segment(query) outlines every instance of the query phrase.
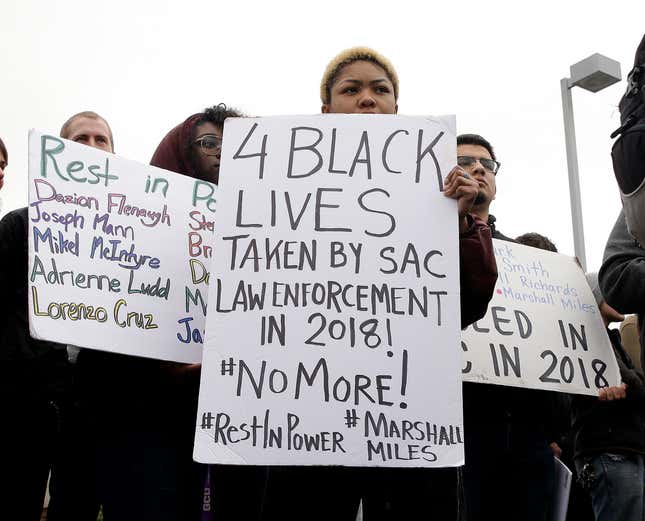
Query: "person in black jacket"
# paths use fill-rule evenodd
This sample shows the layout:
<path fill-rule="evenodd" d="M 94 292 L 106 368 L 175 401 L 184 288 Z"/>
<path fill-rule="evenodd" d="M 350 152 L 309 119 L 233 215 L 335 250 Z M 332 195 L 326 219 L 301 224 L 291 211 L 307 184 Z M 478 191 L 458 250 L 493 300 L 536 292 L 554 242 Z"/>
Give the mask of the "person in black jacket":
<path fill-rule="evenodd" d="M 599 398 L 577 395 L 572 396 L 572 432 L 574 444 L 574 457 L 579 481 L 591 496 L 596 521 L 642 521 L 645 517 L 645 376 L 636 368 L 621 344 L 619 331 L 607 329 L 620 370 L 623 383 L 619 386 L 600 389 Z M 604 301 L 597 284 L 597 274 L 588 274 L 588 279 L 593 290 L 605 325 L 623 318 Z"/>
<path fill-rule="evenodd" d="M 89 429 L 84 420 L 84 413 L 81 406 L 84 398 L 82 390 L 79 386 L 80 375 L 75 361 L 80 349 L 74 346 L 67 346 L 67 353 L 71 363 L 69 369 L 71 374 L 70 381 L 59 411 L 59 427 L 61 434 L 52 466 L 49 489 L 50 499 L 47 514 L 48 521 L 82 521 L 96 518 L 100 508 L 100 501 L 96 491 L 97 471 L 93 448 L 96 436 L 96 430 Z M 61 126 L 60 137 L 104 151 L 114 153 L 114 138 L 109 124 L 103 117 L 92 111 L 83 111 L 72 116 Z"/>
<path fill-rule="evenodd" d="M 621 313 L 638 313 L 638 321 L 641 326 L 640 334 L 641 356 L 641 367 L 645 367 L 645 330 L 642 326 L 645 315 L 645 250 L 628 231 L 624 213 L 621 211 L 608 239 L 605 249 L 602 267 L 599 272 L 598 278 L 601 291 L 608 304 Z"/>
<path fill-rule="evenodd" d="M 2 444 L 2 462 L 0 466 L 0 519 L 40 519 L 48 476 L 58 442 L 60 411 L 67 387 L 68 373 L 67 351 L 64 345 L 32 338 L 29 333 L 27 291 L 27 244 L 28 224 L 27 207 L 7 213 L 0 223 L 0 285 L 3 294 L 0 313 L 0 410 L 2 414 L 2 427 L 0 437 Z"/>
<path fill-rule="evenodd" d="M 557 397 L 546 391 L 469 382 L 463 384 L 465 448 L 464 486 L 468 521 L 508 520 L 539 521 L 545 520 L 549 510 L 555 471 L 553 453 L 549 443 L 556 439 L 558 432 L 552 414 Z M 495 228 L 495 219 L 488 211 L 496 195 L 496 177 L 500 167 L 491 144 L 481 136 L 474 134 L 464 134 L 457 137 L 457 161 L 479 184 L 479 191 L 472 212 L 488 223 L 494 239 L 515 242 Z"/>
<path fill-rule="evenodd" d="M 24 207 L 7 214 L 0 222 L 0 287 L 3 293 L 0 315 L 0 405 L 3 414 L 2 445 L 4 452 L 0 468 L 1 482 L 0 519 L 40 519 L 50 469 L 60 460 L 62 444 L 70 434 L 60 430 L 67 424 L 69 408 L 68 400 L 71 386 L 71 370 L 65 345 L 32 338 L 29 331 L 28 316 L 28 208 Z M 63 125 L 62 137 L 107 151 L 113 151 L 112 133 L 107 122 L 96 113 L 87 111 L 74 115 Z M 75 501 L 76 505 L 85 504 L 87 497 L 83 493 Z M 94 502 L 89 508 L 95 515 L 98 508 Z M 63 518 L 69 520 L 72 516 L 67 515 Z"/>
<path fill-rule="evenodd" d="M 65 346 L 32 338 L 29 333 L 27 288 L 28 230 L 27 207 L 8 213 L 0 222 L 0 286 L 3 296 L 0 302 L 0 411 L 2 419 L 0 439 L 2 450 L 0 469 L 0 519 L 40 520 L 47 480 L 57 444 L 60 406 L 67 385 L 68 365 Z M 3 143 L 0 147 L 0 187 L 2 186 L 8 154 Z"/>

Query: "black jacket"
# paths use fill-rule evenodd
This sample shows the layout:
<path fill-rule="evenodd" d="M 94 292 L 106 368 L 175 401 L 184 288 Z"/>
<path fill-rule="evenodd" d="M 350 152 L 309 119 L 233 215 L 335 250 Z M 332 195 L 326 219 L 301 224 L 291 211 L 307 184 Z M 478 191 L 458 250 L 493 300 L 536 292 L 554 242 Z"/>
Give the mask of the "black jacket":
<path fill-rule="evenodd" d="M 640 341 L 641 347 L 641 361 L 645 362 L 643 347 L 645 343 L 645 329 L 643 320 L 645 316 L 645 251 L 628 232 L 623 211 L 621 211 L 608 240 L 605 249 L 603 263 L 598 275 L 600 288 L 607 303 L 621 313 L 637 313 L 641 327 Z M 641 363 L 641 367 L 645 367 L 645 364 Z"/>
<path fill-rule="evenodd" d="M 464 411 L 464 421 L 466 430 L 471 425 L 504 422 L 533 430 L 536 435 L 543 435 L 546 441 L 557 441 L 566 429 L 568 421 L 567 409 L 562 394 L 548 391 L 491 384 L 486 384 L 471 382 L 464 382 L 463 387 Z M 495 226 L 496 219 L 493 215 L 489 215 L 487 223 L 491 229 L 493 238 L 509 242 L 517 242 L 502 234 Z"/>
<path fill-rule="evenodd" d="M 603 452 L 632 453 L 645 454 L 645 378 L 642 372 L 636 369 L 620 342 L 620 336 L 618 330 L 607 330 L 620 368 L 621 378 L 627 385 L 627 399 L 609 402 L 601 402 L 596 397 L 575 395 L 571 399 L 572 417 L 572 431 L 574 446 L 574 458 Z"/>
<path fill-rule="evenodd" d="M 8 213 L 0 222 L 0 287 L 4 296 L 0 301 L 0 396 L 14 400 L 48 400 L 63 393 L 67 384 L 68 373 L 67 346 L 30 337 L 28 319 L 28 215 L 26 207 Z"/>

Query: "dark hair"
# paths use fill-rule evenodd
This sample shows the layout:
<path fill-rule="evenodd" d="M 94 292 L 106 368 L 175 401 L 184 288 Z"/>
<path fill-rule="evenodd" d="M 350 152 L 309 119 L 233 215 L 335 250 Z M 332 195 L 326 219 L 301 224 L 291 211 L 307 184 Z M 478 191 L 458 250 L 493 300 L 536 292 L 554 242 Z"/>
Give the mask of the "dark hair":
<path fill-rule="evenodd" d="M 242 113 L 236 109 L 227 107 L 223 102 L 219 104 L 205 109 L 193 122 L 191 130 L 188 134 L 188 141 L 186 144 L 187 149 L 190 149 L 195 138 L 197 127 L 202 124 L 209 122 L 218 127 L 223 127 L 225 120 L 230 117 L 245 117 Z"/>
<path fill-rule="evenodd" d="M 5 160 L 8 164 L 8 155 L 6 147 L 4 144 L 4 143 L 0 137 L 0 152 L 4 157 Z"/>
<path fill-rule="evenodd" d="M 196 127 L 204 123 L 209 122 L 219 127 L 223 127 L 225 120 L 230 117 L 243 117 L 243 114 L 237 110 L 232 108 L 228 108 L 224 103 L 221 103 L 212 107 L 206 108 L 199 118 L 196 119 L 193 126 L 192 139 L 194 136 Z"/>
<path fill-rule="evenodd" d="M 486 149 L 489 153 L 492 159 L 495 160 L 497 159 L 492 146 L 486 139 L 479 135 L 475 134 L 462 134 L 457 137 L 457 146 L 462 145 L 473 145 L 480 146 Z"/>
<path fill-rule="evenodd" d="M 530 232 L 519 236 L 515 238 L 518 243 L 529 246 L 548 251 L 557 252 L 557 248 L 553 242 L 547 237 L 534 232 Z"/>
<path fill-rule="evenodd" d="M 196 117 L 192 123 L 190 130 L 186 135 L 187 141 L 185 145 L 187 152 L 188 159 L 194 172 L 197 167 L 197 160 L 192 145 L 196 136 L 197 128 L 201 124 L 209 122 L 218 127 L 223 128 L 224 123 L 227 118 L 236 117 L 245 117 L 242 113 L 236 109 L 227 107 L 223 102 L 206 109 Z"/>
<path fill-rule="evenodd" d="M 103 121 L 108 129 L 108 133 L 111 147 L 111 152 L 114 153 L 114 141 L 111 128 L 107 120 L 95 112 L 91 111 L 83 111 L 72 116 L 65 122 L 61 128 L 60 133 L 60 137 L 67 139 L 69 138 L 69 128 L 74 120 L 78 118 L 83 117 L 90 119 L 95 119 Z"/>

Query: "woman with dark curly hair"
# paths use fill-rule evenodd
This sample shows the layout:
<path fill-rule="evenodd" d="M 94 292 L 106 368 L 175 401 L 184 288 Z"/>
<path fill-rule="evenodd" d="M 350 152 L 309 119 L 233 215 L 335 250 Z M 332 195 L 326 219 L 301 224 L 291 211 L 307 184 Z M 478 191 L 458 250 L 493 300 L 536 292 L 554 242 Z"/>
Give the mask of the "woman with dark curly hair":
<path fill-rule="evenodd" d="M 223 104 L 219 104 L 189 117 L 182 123 L 173 128 L 163 139 L 152 157 L 151 164 L 169 170 L 191 177 L 217 184 L 219 180 L 219 171 L 224 121 L 230 117 L 242 117 L 241 113 Z"/>
<path fill-rule="evenodd" d="M 78 356 L 79 383 L 85 404 L 88 426 L 96 439 L 94 448 L 97 465 L 97 495 L 103 507 L 104 520 L 124 521 L 150 519 L 157 521 L 180 521 L 200 518 L 206 467 L 192 461 L 192 455 L 201 365 L 177 363 L 88 349 L 83 349 Z M 171 130 L 160 143 L 151 160 L 152 165 L 194 178 L 215 183 L 219 182 L 219 168 L 223 123 L 227 117 L 240 117 L 240 113 L 223 105 L 218 105 L 191 116 Z M 210 497 L 213 508 L 217 507 L 214 492 Z"/>
<path fill-rule="evenodd" d="M 219 183 L 219 173 L 224 122 L 229 117 L 244 117 L 240 112 L 223 104 L 219 104 L 192 115 L 171 130 L 162 140 L 156 150 L 151 161 L 152 165 L 215 184 Z M 266 470 L 262 467 L 211 465 L 207 466 L 191 462 L 191 469 L 201 469 L 201 474 L 207 476 L 202 507 L 202 519 L 242 519 L 251 521 L 259 516 L 262 494 L 264 487 Z M 200 365 L 166 364 L 167 371 L 180 377 L 172 380 L 183 382 L 181 403 L 184 414 L 182 423 L 184 427 L 183 445 L 192 452 L 199 384 Z"/>

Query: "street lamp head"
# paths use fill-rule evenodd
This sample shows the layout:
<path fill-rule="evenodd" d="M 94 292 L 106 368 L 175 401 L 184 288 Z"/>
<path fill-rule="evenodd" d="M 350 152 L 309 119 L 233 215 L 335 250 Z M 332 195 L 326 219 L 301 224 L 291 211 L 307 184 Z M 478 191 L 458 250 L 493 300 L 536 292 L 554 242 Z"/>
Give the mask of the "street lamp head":
<path fill-rule="evenodd" d="M 577 86 L 595 93 L 621 80 L 621 76 L 620 63 L 601 54 L 595 53 L 587 58 L 571 66 L 570 71 L 571 77 L 568 83 L 570 87 Z"/>

